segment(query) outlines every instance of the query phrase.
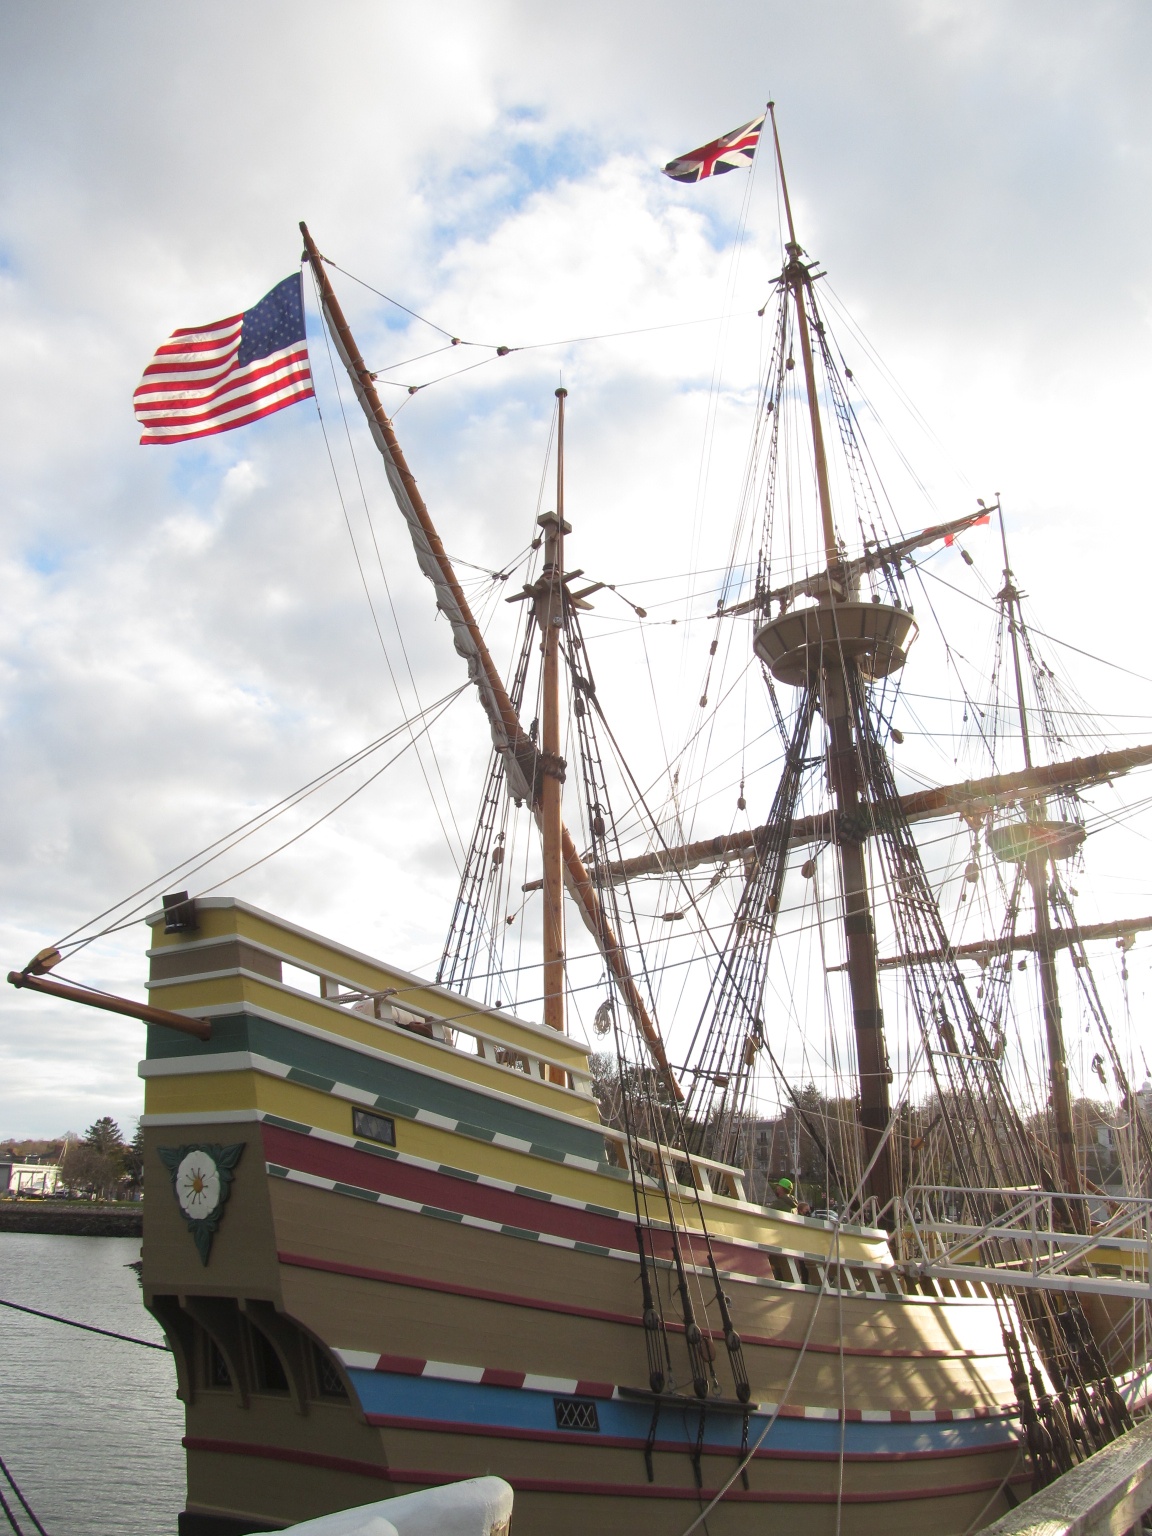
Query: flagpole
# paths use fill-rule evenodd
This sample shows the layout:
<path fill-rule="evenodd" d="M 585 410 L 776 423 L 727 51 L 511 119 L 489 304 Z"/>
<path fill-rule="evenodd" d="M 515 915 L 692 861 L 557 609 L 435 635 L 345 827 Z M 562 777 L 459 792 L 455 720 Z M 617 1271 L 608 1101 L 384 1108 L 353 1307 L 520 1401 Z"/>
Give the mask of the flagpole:
<path fill-rule="evenodd" d="M 800 260 L 802 248 L 797 240 L 774 109 L 774 102 L 769 101 L 768 110 L 771 118 L 776 159 L 780 177 L 789 234 L 786 250 L 789 258 L 784 275 L 794 296 L 808 401 L 823 535 L 831 596 L 835 594 L 836 580 L 842 568 L 833 515 L 827 460 L 805 299 L 805 292 L 811 281 L 808 270 Z"/>

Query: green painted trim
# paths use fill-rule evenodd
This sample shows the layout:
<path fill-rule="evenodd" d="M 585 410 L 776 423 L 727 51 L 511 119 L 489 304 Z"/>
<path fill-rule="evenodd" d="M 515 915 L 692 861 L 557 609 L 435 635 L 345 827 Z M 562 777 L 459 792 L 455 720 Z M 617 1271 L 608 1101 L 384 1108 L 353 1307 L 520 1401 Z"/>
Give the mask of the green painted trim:
<path fill-rule="evenodd" d="M 190 1069 L 197 1058 L 246 1050 L 287 1067 L 287 1080 L 328 1093 L 343 1083 L 373 1096 L 376 1108 L 407 1119 L 439 1116 L 449 1127 L 482 1140 L 493 1141 L 499 1136 L 512 1137 L 539 1156 L 561 1163 L 569 1153 L 598 1164 L 605 1161 L 603 1133 L 598 1126 L 537 1112 L 534 1106 L 510 1103 L 484 1093 L 463 1082 L 446 1082 L 412 1069 L 397 1060 L 348 1048 L 333 1037 L 318 1038 L 248 1011 L 213 1019 L 212 1040 L 202 1043 L 173 1031 L 149 1028 L 148 1059 L 189 1059 Z"/>

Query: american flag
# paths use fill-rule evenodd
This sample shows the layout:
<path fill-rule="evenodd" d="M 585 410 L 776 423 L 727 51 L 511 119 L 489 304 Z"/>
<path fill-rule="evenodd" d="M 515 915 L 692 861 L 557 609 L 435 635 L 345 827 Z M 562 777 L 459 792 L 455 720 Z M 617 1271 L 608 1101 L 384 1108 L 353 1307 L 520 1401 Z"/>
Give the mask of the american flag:
<path fill-rule="evenodd" d="M 754 157 L 765 118 L 763 113 L 760 117 L 725 135 L 668 163 L 663 169 L 664 174 L 677 181 L 691 183 L 750 164 Z"/>
<path fill-rule="evenodd" d="M 297 273 L 280 282 L 250 310 L 207 325 L 179 329 L 157 350 L 134 394 L 135 415 L 143 427 L 140 444 L 171 444 L 234 429 L 314 395 L 306 345 L 301 273 Z"/>

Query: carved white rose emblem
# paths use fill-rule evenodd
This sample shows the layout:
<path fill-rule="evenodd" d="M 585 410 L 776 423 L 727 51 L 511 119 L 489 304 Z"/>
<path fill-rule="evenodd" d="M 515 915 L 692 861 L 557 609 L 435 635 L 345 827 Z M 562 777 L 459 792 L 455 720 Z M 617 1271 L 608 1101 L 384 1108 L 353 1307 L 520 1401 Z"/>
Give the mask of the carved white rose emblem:
<path fill-rule="evenodd" d="M 208 1217 L 221 1202 L 221 1180 L 216 1164 L 206 1151 L 198 1149 L 187 1154 L 176 1169 L 175 1188 L 178 1201 L 186 1216 L 194 1219 Z"/>

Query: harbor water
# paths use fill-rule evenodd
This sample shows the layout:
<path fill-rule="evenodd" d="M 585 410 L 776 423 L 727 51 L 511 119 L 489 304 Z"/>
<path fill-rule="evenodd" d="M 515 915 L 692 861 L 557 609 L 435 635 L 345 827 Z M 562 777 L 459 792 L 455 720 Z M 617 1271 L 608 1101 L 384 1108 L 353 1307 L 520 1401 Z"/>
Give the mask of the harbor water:
<path fill-rule="evenodd" d="M 184 1506 L 183 1407 L 177 1399 L 174 1365 L 170 1354 L 91 1334 L 0 1307 L 0 1454 L 50 1536 L 175 1536 L 178 1512 Z M 0 1233 L 0 1298 L 162 1344 L 162 1333 L 143 1307 L 133 1262 L 139 1257 L 139 1239 Z M 16 1510 L 26 1531 L 33 1529 L 21 1510 Z M 0 1510 L 0 1533 L 8 1529 Z"/>

